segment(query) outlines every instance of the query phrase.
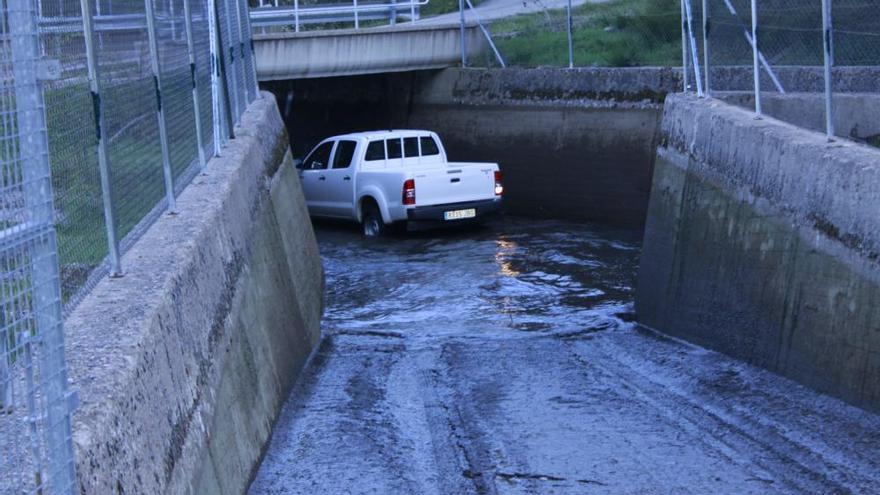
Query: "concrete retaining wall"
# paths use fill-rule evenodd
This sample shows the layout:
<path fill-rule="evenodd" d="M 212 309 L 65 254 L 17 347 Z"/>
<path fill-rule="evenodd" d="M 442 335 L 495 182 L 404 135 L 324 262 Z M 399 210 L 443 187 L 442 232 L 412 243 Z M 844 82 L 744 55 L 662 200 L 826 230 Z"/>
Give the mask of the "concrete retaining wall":
<path fill-rule="evenodd" d="M 642 324 L 766 367 L 814 388 L 872 410 L 880 410 L 880 225 L 880 150 L 846 141 L 828 143 L 822 134 L 800 129 L 773 119 L 755 120 L 751 112 L 716 101 L 673 95 L 667 99 L 662 127 L 663 143 L 658 150 L 636 298 L 637 317 Z"/>
<path fill-rule="evenodd" d="M 864 142 L 877 142 L 880 137 L 880 93 L 836 93 L 834 97 L 834 123 L 837 136 Z M 824 133 L 826 127 L 825 104 L 824 93 L 791 93 L 787 94 L 767 93 L 762 97 L 762 109 L 765 114 L 797 126 Z M 753 93 L 738 92 L 736 93 L 716 93 L 714 97 L 752 111 L 756 107 Z"/>
<path fill-rule="evenodd" d="M 322 309 L 323 274 L 316 244 L 289 151 L 287 136 L 273 99 L 265 94 L 246 111 L 236 138 L 178 198 L 179 215 L 161 217 L 123 258 L 125 277 L 104 279 L 81 303 L 66 322 L 70 377 L 80 393 L 81 404 L 73 417 L 79 491 L 90 494 L 129 493 L 185 493 L 240 494 L 246 489 L 278 410 L 319 337 L 319 322 Z"/>

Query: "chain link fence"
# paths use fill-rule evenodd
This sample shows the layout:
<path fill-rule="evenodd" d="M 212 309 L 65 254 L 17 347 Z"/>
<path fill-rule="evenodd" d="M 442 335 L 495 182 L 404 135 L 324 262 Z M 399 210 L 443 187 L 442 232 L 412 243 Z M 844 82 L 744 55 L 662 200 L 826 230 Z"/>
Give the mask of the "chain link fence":
<path fill-rule="evenodd" d="M 692 63 L 684 73 L 692 81 L 700 80 L 705 94 L 714 95 L 718 92 L 738 91 L 750 93 L 751 105 L 759 115 L 764 111 L 763 100 L 784 93 L 814 94 L 813 99 L 805 99 L 803 104 L 823 106 L 826 133 L 830 140 L 836 136 L 835 125 L 835 108 L 840 97 L 848 93 L 880 93 L 880 2 L 869 0 L 682 0 L 683 4 L 700 3 L 706 7 L 707 18 L 699 22 L 700 30 L 707 33 L 706 39 L 688 45 L 688 53 L 700 53 L 703 66 L 698 73 Z M 849 134 L 845 136 L 871 143 L 873 138 Z M 700 88 L 690 85 L 688 89 L 699 92 Z"/>
<path fill-rule="evenodd" d="M 611 0 L 602 2 L 555 0 L 525 0 L 514 4 L 504 17 L 492 19 L 491 14 L 483 15 L 485 23 L 506 65 L 516 67 L 600 67 L 669 66 L 681 64 L 681 5 L 679 0 Z M 499 66 L 498 56 L 487 52 L 485 59 L 472 61 L 474 65 Z M 467 20 L 476 20 L 470 10 L 466 15 Z M 700 12 L 694 11 L 699 18 Z"/>
<path fill-rule="evenodd" d="M 75 482 L 70 420 L 75 398 L 67 386 L 62 325 L 63 317 L 104 275 L 124 276 L 121 255 L 161 214 L 175 210 L 175 198 L 232 136 L 242 113 L 258 92 L 246 0 L 5 0 L 0 17 L 0 220 L 0 493 L 74 493 Z"/>

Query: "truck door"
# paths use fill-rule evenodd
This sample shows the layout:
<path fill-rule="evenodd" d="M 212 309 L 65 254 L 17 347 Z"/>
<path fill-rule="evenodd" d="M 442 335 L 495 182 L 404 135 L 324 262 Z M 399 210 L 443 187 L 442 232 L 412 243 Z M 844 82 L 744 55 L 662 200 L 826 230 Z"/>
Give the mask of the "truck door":
<path fill-rule="evenodd" d="M 311 152 L 302 163 L 300 175 L 303 191 L 310 214 L 320 216 L 328 215 L 326 195 L 327 174 L 334 142 L 328 141 L 320 145 Z"/>
<path fill-rule="evenodd" d="M 327 171 L 325 188 L 326 194 L 323 199 L 326 199 L 327 214 L 335 217 L 346 218 L 354 218 L 355 213 L 354 204 L 354 184 L 355 180 L 353 163 L 358 141 L 352 140 L 338 140 L 332 159 L 332 167 Z"/>

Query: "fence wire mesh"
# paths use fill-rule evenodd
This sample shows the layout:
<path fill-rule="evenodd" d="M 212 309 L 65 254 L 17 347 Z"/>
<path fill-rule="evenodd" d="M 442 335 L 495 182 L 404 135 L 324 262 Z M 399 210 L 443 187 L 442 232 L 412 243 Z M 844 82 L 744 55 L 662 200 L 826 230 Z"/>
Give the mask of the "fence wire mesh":
<path fill-rule="evenodd" d="M 62 317 L 112 268 L 113 252 L 124 252 L 167 207 L 158 109 L 164 110 L 173 191 L 178 194 L 201 168 L 199 145 L 207 158 L 214 154 L 214 125 L 228 113 L 235 124 L 258 92 L 245 0 L 191 0 L 191 54 L 183 0 L 5 0 L 0 6 L 0 234 L 0 493 L 73 493 L 75 487 L 70 423 L 71 403 L 64 360 Z M 217 85 L 212 82 L 212 47 L 210 42 L 209 1 L 216 9 L 222 55 L 228 59 Z M 156 48 L 149 41 L 148 7 L 154 13 Z M 219 95 L 226 95 L 235 106 L 227 109 Z M 89 57 L 88 40 L 93 40 L 93 57 Z M 215 98 L 224 115 L 214 111 Z M 195 123 L 201 123 L 201 144 Z"/>
<path fill-rule="evenodd" d="M 556 0 L 524 0 L 520 14 L 496 19 L 483 13 L 483 19 L 506 63 L 511 66 L 528 67 L 546 66 L 567 67 L 571 63 L 576 67 L 668 66 L 681 64 L 681 5 L 679 0 L 610 0 L 606 2 L 573 2 L 571 17 L 572 60 L 569 59 L 568 13 L 567 2 Z M 490 54 L 483 60 L 474 63 L 494 64 L 495 55 Z M 695 14 L 699 18 L 699 6 L 694 4 Z M 475 19 L 469 12 L 468 19 Z"/>
<path fill-rule="evenodd" d="M 61 287 L 54 217 L 46 124 L 46 109 L 41 80 L 47 77 L 50 69 L 44 62 L 34 4 L 27 0 L 10 0 L 3 5 L 0 21 L 0 131 L 3 135 L 0 150 L 0 307 L 0 475 L 0 491 L 7 493 L 72 493 L 74 486 L 67 377 L 61 328 Z"/>

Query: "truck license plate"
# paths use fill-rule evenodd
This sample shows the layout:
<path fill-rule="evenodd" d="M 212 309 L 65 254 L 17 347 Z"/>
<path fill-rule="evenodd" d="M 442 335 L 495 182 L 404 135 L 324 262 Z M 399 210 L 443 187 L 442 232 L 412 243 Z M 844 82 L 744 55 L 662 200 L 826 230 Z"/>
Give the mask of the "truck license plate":
<path fill-rule="evenodd" d="M 474 218 L 476 215 L 476 209 L 465 209 L 463 210 L 448 211 L 444 213 L 444 219 L 448 221 L 451 220 L 457 220 L 470 218 Z"/>

